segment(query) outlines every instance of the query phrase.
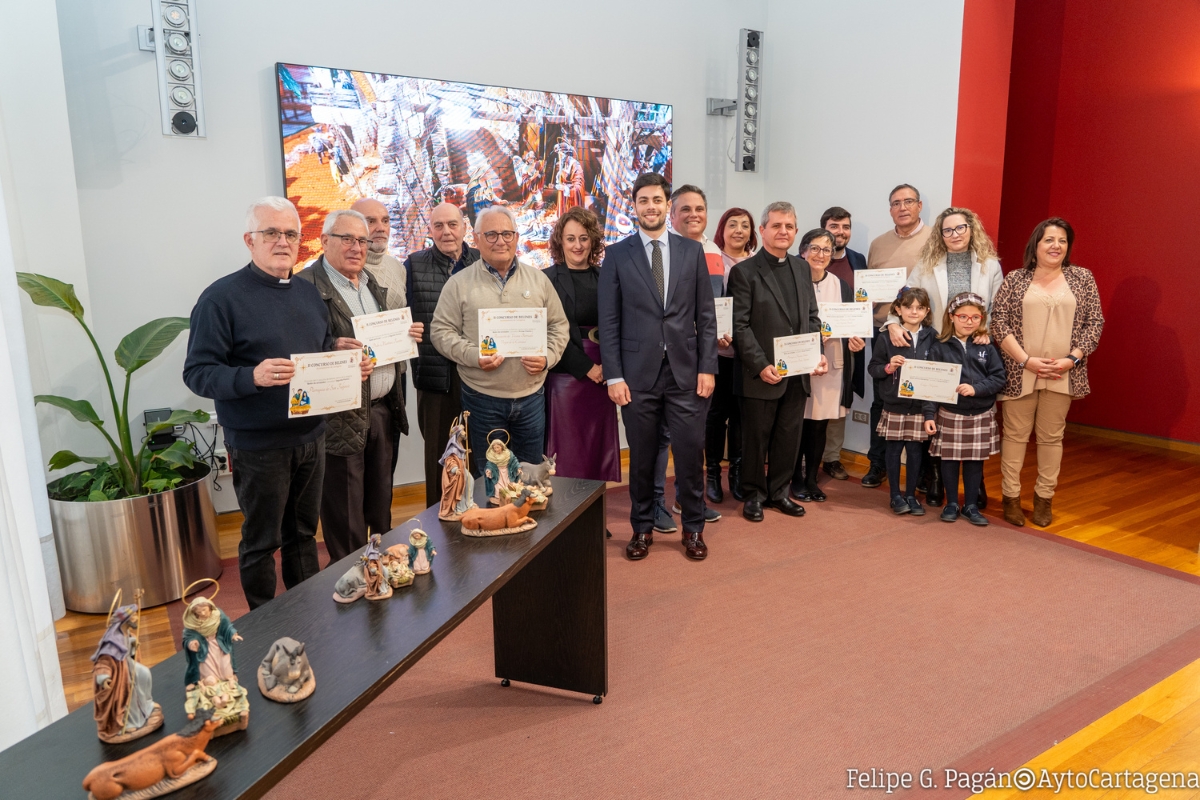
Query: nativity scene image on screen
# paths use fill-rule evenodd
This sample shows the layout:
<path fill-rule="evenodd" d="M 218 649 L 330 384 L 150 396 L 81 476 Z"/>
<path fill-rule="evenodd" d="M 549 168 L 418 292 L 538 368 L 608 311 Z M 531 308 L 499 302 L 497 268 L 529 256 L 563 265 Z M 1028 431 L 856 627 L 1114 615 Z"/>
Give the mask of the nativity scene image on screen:
<path fill-rule="evenodd" d="M 672 180 L 672 105 L 660 104 L 279 63 L 277 77 L 286 192 L 300 212 L 302 225 L 301 265 L 320 252 L 319 231 L 326 214 L 363 198 L 375 198 L 387 205 L 392 221 L 391 253 L 399 257 L 432 244 L 427 238 L 429 211 L 443 200 L 461 208 L 472 226 L 478 213 L 490 205 L 507 205 L 516 215 L 521 236 L 520 259 L 543 269 L 550 264 L 549 238 L 557 218 L 573 205 L 592 209 L 602 221 L 606 242 L 613 242 L 634 232 L 630 191 L 637 174 L 654 171 Z"/>

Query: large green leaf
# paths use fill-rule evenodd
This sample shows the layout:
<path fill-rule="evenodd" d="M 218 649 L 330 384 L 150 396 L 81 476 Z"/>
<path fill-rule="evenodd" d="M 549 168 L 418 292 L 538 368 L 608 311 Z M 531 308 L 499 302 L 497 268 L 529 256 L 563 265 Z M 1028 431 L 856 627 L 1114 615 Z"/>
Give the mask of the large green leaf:
<path fill-rule="evenodd" d="M 48 277 L 32 273 L 17 272 L 18 284 L 29 296 L 36 305 L 59 308 L 67 311 L 82 322 L 84 310 L 75 293 L 73 286 Z"/>
<path fill-rule="evenodd" d="M 52 455 L 48 462 L 50 469 L 55 470 L 63 469 L 77 463 L 86 463 L 94 465 L 105 464 L 109 462 L 109 457 L 102 457 L 80 456 L 69 450 L 61 450 Z"/>
<path fill-rule="evenodd" d="M 189 319 L 180 317 L 168 317 L 154 320 L 141 326 L 126 336 L 120 343 L 115 352 L 115 358 L 118 364 L 129 373 L 134 372 L 158 356 L 183 331 L 189 329 Z"/>
<path fill-rule="evenodd" d="M 74 400 L 56 395 L 36 395 L 34 403 L 43 403 L 59 407 L 69 411 L 77 420 L 90 423 L 99 427 L 103 424 L 89 401 Z"/>
<path fill-rule="evenodd" d="M 168 419 L 154 424 L 147 428 L 147 435 L 150 436 L 178 425 L 183 425 L 189 423 L 204 423 L 210 419 L 209 413 L 202 410 L 191 411 L 183 410 L 174 410 Z"/>
<path fill-rule="evenodd" d="M 195 462 L 191 441 L 179 439 L 166 448 L 154 453 L 151 460 L 159 460 L 174 467 L 192 467 Z"/>

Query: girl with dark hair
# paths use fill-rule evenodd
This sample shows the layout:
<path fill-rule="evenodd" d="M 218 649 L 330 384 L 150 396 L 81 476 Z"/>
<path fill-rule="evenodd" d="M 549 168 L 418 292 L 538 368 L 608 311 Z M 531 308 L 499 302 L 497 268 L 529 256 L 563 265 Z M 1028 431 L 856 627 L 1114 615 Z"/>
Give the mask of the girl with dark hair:
<path fill-rule="evenodd" d="M 1020 477 L 1030 433 L 1036 428 L 1038 476 L 1034 489 L 1033 524 L 1045 527 L 1052 522 L 1051 501 L 1058 481 L 1067 413 L 1073 399 L 1085 397 L 1090 391 L 1087 376 L 1087 359 L 1097 346 L 1105 322 L 1093 273 L 1069 262 L 1075 234 L 1069 223 L 1055 216 L 1037 225 L 1026 247 L 1023 268 L 1007 274 L 995 299 L 992 314 L 992 333 L 1001 348 L 1008 375 L 1002 398 L 1004 432 L 1001 453 L 1002 487 L 1005 519 L 1016 526 L 1024 525 Z"/>
<path fill-rule="evenodd" d="M 570 338 L 561 359 L 547 377 L 548 414 L 546 455 L 557 455 L 555 473 L 566 477 L 610 481 L 621 481 L 618 427 L 615 406 L 609 398 L 604 380 L 597 332 L 598 316 L 598 269 L 604 249 L 603 234 L 595 213 L 580 206 L 569 208 L 558 220 L 550 238 L 550 249 L 554 264 L 544 271 L 558 293 L 569 323 Z"/>
<path fill-rule="evenodd" d="M 875 380 L 883 399 L 883 409 L 876 433 L 886 441 L 885 463 L 891 494 L 890 508 L 897 514 L 924 515 L 925 509 L 915 497 L 915 490 L 923 455 L 923 443 L 928 437 L 925 431 L 922 401 L 901 397 L 900 370 L 907 359 L 928 360 L 935 340 L 929 296 L 924 289 L 904 287 L 892 305 L 891 312 L 897 315 L 912 341 L 902 346 L 895 345 L 885 329 L 874 341 L 868 372 Z M 904 493 L 899 487 L 901 453 L 906 457 L 906 481 Z"/>

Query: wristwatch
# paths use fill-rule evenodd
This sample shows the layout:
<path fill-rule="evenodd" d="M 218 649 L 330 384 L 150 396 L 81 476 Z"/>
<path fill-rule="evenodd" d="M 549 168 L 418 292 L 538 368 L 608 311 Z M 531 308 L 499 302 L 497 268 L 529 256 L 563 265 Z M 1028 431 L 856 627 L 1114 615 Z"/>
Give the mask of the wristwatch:
<path fill-rule="evenodd" d="M 1078 367 L 1082 359 L 1075 357 L 1072 353 L 1068 353 L 1066 357 L 1072 361 L 1075 367 Z"/>

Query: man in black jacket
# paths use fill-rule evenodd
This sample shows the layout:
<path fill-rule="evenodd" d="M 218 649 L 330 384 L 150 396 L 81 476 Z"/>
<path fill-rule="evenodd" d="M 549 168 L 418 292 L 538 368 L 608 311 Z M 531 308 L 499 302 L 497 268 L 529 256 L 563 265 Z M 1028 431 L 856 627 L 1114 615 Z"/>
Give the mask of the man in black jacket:
<path fill-rule="evenodd" d="M 413 382 L 417 391 L 418 423 L 424 442 L 424 461 L 427 507 L 440 503 L 441 486 L 439 461 L 455 417 L 462 411 L 460 379 L 455 365 L 439 353 L 426 339 L 419 346 L 420 357 L 412 363 Z M 430 325 L 443 288 L 448 278 L 479 259 L 479 251 L 464 244 L 466 229 L 461 210 L 450 203 L 441 203 L 430 214 L 430 234 L 435 246 L 411 253 L 404 263 L 407 273 L 407 296 L 414 322 Z"/>
<path fill-rule="evenodd" d="M 326 462 L 320 515 L 325 543 L 332 565 L 365 546 L 370 534 L 390 531 L 393 479 L 392 455 L 394 438 L 409 432 L 397 364 L 387 364 L 372 368 L 369 359 L 363 371 L 370 377 L 364 382 L 360 407 L 328 416 L 326 438 Z M 354 336 L 352 317 L 388 310 L 388 291 L 365 267 L 369 243 L 368 222 L 361 213 L 351 210 L 338 210 L 327 215 L 321 238 L 323 254 L 296 276 L 315 285 L 326 307 L 335 350 L 362 349 L 363 343 Z M 420 342 L 424 326 L 414 322 L 409 334 Z"/>
<path fill-rule="evenodd" d="M 803 516 L 804 508 L 787 496 L 798 454 L 805 406 L 810 389 L 809 375 L 780 376 L 775 366 L 774 338 L 821 331 L 818 306 L 809 267 L 805 261 L 788 253 L 797 233 L 795 209 L 789 202 L 773 202 L 766 207 L 759 228 L 764 245 L 755 255 L 733 266 L 729 276 L 729 291 L 733 298 L 733 338 L 742 369 L 740 393 L 743 398 L 743 459 L 742 486 L 747 498 L 742 513 L 749 521 L 762 522 L 764 504 L 790 516 Z M 829 369 L 823 354 L 814 375 L 822 375 Z M 766 476 L 763 470 L 763 463 L 769 462 Z"/>

